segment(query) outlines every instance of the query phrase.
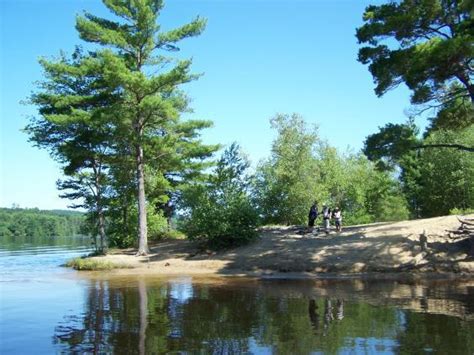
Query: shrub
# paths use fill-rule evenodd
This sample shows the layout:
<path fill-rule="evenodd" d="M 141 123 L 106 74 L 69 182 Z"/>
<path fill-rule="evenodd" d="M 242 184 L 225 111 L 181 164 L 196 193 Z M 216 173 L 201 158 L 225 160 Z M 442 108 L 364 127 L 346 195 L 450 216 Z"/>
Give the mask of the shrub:
<path fill-rule="evenodd" d="M 256 228 L 258 225 L 258 217 L 248 198 L 244 195 L 231 197 L 227 196 L 222 196 L 222 201 L 216 201 L 208 191 L 203 191 L 197 200 L 201 202 L 199 208 L 194 209 L 189 218 L 185 219 L 185 224 L 181 227 L 191 240 L 198 240 L 204 242 L 208 246 L 214 248 L 222 248 L 244 244 L 252 239 L 257 235 Z"/>
<path fill-rule="evenodd" d="M 222 248 L 244 244 L 249 241 L 257 235 L 256 229 L 259 219 L 257 211 L 252 205 L 247 189 L 249 177 L 244 174 L 249 165 L 248 161 L 241 154 L 237 145 L 233 144 L 223 155 L 219 161 L 215 173 L 210 178 L 207 184 L 194 185 L 188 188 L 183 195 L 183 208 L 185 213 L 180 223 L 181 229 L 191 240 L 199 240 L 211 248 Z"/>
<path fill-rule="evenodd" d="M 474 213 L 474 209 L 472 208 L 461 209 L 459 208 L 455 208 L 450 210 L 450 215 L 463 215 L 470 214 Z"/>

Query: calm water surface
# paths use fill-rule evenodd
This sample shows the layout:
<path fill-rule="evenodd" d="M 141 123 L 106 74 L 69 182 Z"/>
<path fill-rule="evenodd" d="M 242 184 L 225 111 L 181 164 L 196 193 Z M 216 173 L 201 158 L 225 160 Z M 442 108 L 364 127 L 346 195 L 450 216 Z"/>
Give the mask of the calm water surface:
<path fill-rule="evenodd" d="M 474 354 L 474 282 L 439 281 L 419 284 L 402 283 L 393 281 L 329 280 L 269 280 L 263 281 L 224 278 L 202 279 L 182 277 L 168 279 L 149 277 L 107 277 L 98 272 L 87 276 L 59 266 L 68 259 L 88 252 L 87 239 L 70 239 L 23 240 L 16 243 L 11 240 L 0 239 L 0 354 L 103 353 L 149 354 L 172 353 L 201 353 L 308 354 L 313 353 L 340 354 L 403 353 Z"/>

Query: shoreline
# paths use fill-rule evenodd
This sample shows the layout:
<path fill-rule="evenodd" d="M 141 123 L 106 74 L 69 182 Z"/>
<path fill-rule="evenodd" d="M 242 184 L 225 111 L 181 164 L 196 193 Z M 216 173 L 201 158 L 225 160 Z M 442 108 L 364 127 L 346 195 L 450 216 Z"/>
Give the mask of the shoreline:
<path fill-rule="evenodd" d="M 101 272 L 101 274 L 125 276 L 131 275 L 182 276 L 248 277 L 267 279 L 318 279 L 327 278 L 346 279 L 350 278 L 397 279 L 419 279 L 428 278 L 469 279 L 474 278 L 474 257 L 467 255 L 469 240 L 450 239 L 446 231 L 458 228 L 459 222 L 456 216 L 446 216 L 427 219 L 389 223 L 379 223 L 347 227 L 340 233 L 333 233 L 328 236 L 305 233 L 303 228 L 275 226 L 262 228 L 260 237 L 250 244 L 237 248 L 216 252 L 199 250 L 196 244 L 186 240 L 166 240 L 150 246 L 150 255 L 136 257 L 134 249 L 116 250 L 105 256 L 90 257 L 90 259 L 108 262 L 125 267 Z M 428 250 L 422 250 L 419 241 L 419 235 L 425 231 L 428 237 Z"/>
<path fill-rule="evenodd" d="M 470 273 L 438 272 L 427 272 L 417 273 L 403 272 L 397 273 L 393 272 L 381 273 L 376 272 L 360 273 L 319 273 L 297 272 L 286 273 L 272 272 L 255 272 L 251 273 L 238 270 L 233 273 L 203 272 L 182 272 L 178 270 L 166 273 L 161 273 L 153 271 L 145 272 L 141 269 L 116 269 L 107 271 L 81 271 L 74 275 L 74 277 L 93 279 L 147 278 L 158 279 L 184 279 L 189 278 L 197 281 L 208 280 L 254 280 L 263 281 L 272 280 L 303 281 L 313 280 L 314 281 L 355 281 L 359 280 L 364 281 L 390 281 L 406 283 L 415 283 L 443 281 L 474 281 L 474 274 Z"/>

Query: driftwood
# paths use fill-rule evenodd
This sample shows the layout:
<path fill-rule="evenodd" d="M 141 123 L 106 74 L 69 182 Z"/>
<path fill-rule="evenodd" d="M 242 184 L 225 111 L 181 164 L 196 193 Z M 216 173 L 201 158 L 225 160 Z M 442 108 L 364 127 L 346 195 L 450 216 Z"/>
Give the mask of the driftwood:
<path fill-rule="evenodd" d="M 471 236 L 468 234 L 457 234 L 457 235 L 452 233 L 448 233 L 448 235 L 447 235 L 450 239 L 457 240 L 469 238 Z"/>
<path fill-rule="evenodd" d="M 470 248 L 468 254 L 472 257 L 474 257 L 474 219 L 465 219 L 467 218 L 462 219 L 458 217 L 457 218 L 461 225 L 457 230 L 446 230 L 449 234 L 448 233 L 449 238 L 454 239 L 459 239 L 468 240 Z"/>
<path fill-rule="evenodd" d="M 462 225 L 460 226 L 463 227 L 462 224 L 463 225 L 471 226 L 474 226 L 474 220 L 472 219 L 460 219 L 458 216 L 457 218 L 458 220 Z"/>
<path fill-rule="evenodd" d="M 465 229 L 459 229 L 455 230 L 447 230 L 445 231 L 452 234 L 461 235 L 470 234 L 472 231 Z"/>

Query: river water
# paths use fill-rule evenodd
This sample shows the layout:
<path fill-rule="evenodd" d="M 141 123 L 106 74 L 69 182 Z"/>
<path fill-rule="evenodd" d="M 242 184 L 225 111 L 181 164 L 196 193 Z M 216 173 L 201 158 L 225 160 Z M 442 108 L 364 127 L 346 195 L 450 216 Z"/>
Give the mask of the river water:
<path fill-rule="evenodd" d="M 0 354 L 104 353 L 135 354 L 187 353 L 218 354 L 308 354 L 312 353 L 337 354 L 394 354 L 403 353 L 474 354 L 474 281 L 441 280 L 419 283 L 408 283 L 393 281 L 341 280 L 261 280 L 235 278 L 147 277 L 133 276 L 111 277 L 99 272 L 83 274 L 60 266 L 68 259 L 88 252 L 87 240 L 82 238 L 6 240 L 0 238 Z"/>

